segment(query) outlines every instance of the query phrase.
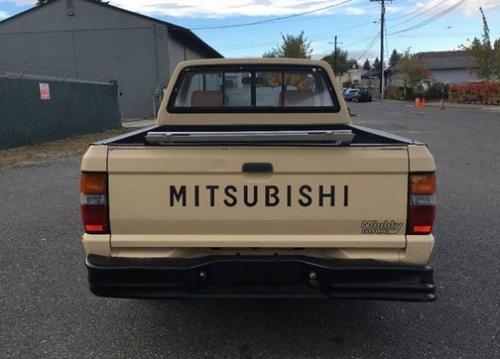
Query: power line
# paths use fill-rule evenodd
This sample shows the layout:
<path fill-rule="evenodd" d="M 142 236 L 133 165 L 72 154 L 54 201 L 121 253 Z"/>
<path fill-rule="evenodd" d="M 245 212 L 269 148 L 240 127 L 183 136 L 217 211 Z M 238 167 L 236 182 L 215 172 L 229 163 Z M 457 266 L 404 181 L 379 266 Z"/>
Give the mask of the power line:
<path fill-rule="evenodd" d="M 366 55 L 371 49 L 377 41 L 379 39 L 380 33 L 379 31 L 373 38 L 370 42 L 365 50 L 356 60 L 357 61 L 358 61 Z"/>
<path fill-rule="evenodd" d="M 229 25 L 214 26 L 200 27 L 188 28 L 191 30 L 204 30 L 221 29 L 241 27 L 251 26 L 269 23 L 292 18 L 298 17 L 317 12 L 339 6 L 354 1 L 352 0 L 344 0 L 344 1 L 330 5 L 300 13 L 264 20 L 252 22 Z"/>
<path fill-rule="evenodd" d="M 462 0 L 449 7 L 428 19 L 404 29 L 392 33 L 388 33 L 386 24 L 384 24 L 384 38 L 386 42 L 386 53 L 389 57 L 388 38 L 388 36 L 397 35 L 416 29 L 420 28 L 437 20 L 449 13 L 453 11 L 464 3 L 467 0 Z M 332 34 L 369 24 L 378 23 L 378 21 L 371 21 L 344 28 L 331 32 L 312 35 L 311 38 L 316 38 L 325 36 L 331 36 Z M 374 45 L 381 32 L 378 32 L 370 42 L 366 50 L 355 60 L 358 61 L 368 53 Z M 265 43 L 262 43 L 257 46 L 248 46 L 229 49 L 232 50 L 236 50 L 249 48 L 262 47 L 269 44 L 273 44 L 276 42 L 269 42 Z M 353 45 L 364 41 L 370 37 L 366 37 L 358 41 L 345 44 L 344 47 L 349 47 Z M 428 11 L 437 7 L 436 5 L 432 7 L 425 9 L 423 13 Z"/>
<path fill-rule="evenodd" d="M 353 25 L 347 27 L 341 28 L 335 31 L 331 32 L 321 33 L 324 34 L 330 34 L 339 32 L 343 32 L 349 30 L 360 27 L 370 24 L 373 24 L 379 22 L 376 20 L 373 20 L 369 21 Z M 320 34 L 316 34 L 312 36 L 316 36 Z"/>
<path fill-rule="evenodd" d="M 338 33 L 346 31 L 371 24 L 377 23 L 377 21 L 373 20 L 372 21 L 364 22 L 365 23 L 356 24 L 351 26 L 338 29 L 338 30 L 315 34 L 307 37 L 309 38 L 317 38 L 325 36 L 330 36 L 336 33 Z"/>
<path fill-rule="evenodd" d="M 366 36 L 359 40 L 358 41 L 350 42 L 344 45 L 346 47 L 350 47 L 354 45 L 361 44 L 359 43 L 364 43 L 366 40 L 371 39 L 372 39 L 372 35 L 368 35 L 370 36 Z"/>
<path fill-rule="evenodd" d="M 441 18 L 454 10 L 462 5 L 463 5 L 466 0 L 460 0 L 460 1 L 442 11 L 428 19 L 409 27 L 392 33 L 390 35 L 398 34 L 401 33 L 418 29 L 431 23 Z"/>
<path fill-rule="evenodd" d="M 361 23 L 346 27 L 336 30 L 327 32 L 317 33 L 306 37 L 309 39 L 316 39 L 326 37 L 330 37 L 335 34 L 347 31 L 353 29 L 365 26 L 371 24 L 377 23 L 377 21 L 370 21 Z M 267 41 L 269 42 L 264 42 L 244 44 L 222 45 L 221 50 L 233 50 L 246 49 L 257 48 L 269 45 L 273 45 L 277 43 L 274 41 Z M 364 41 L 364 38 L 359 41 L 354 42 L 356 43 Z"/>
<path fill-rule="evenodd" d="M 420 11 L 420 10 L 424 9 L 429 5 L 435 1 L 436 0 L 430 0 L 429 2 L 425 4 L 420 7 L 418 7 L 415 9 L 402 15 L 393 18 L 389 18 L 385 20 L 388 21 L 392 21 L 397 20 L 408 17 L 409 16 L 415 13 Z"/>
<path fill-rule="evenodd" d="M 309 16 L 301 18 L 289 20 L 279 20 L 273 23 L 287 23 L 303 21 L 315 20 L 327 17 L 337 16 L 339 14 L 328 14 L 324 15 L 319 15 Z M 367 10 L 370 9 L 377 7 L 377 5 L 373 6 L 370 6 L 366 8 Z"/>
<path fill-rule="evenodd" d="M 392 28 L 398 27 L 402 25 L 406 25 L 408 22 L 412 21 L 417 18 L 437 8 L 443 4 L 442 2 L 438 2 L 438 3 L 432 6 L 428 7 L 422 7 L 417 9 L 417 14 L 411 18 L 410 19 L 399 22 L 389 27 L 389 29 L 394 29 Z M 432 1 L 427 4 L 429 5 L 434 1 Z"/>

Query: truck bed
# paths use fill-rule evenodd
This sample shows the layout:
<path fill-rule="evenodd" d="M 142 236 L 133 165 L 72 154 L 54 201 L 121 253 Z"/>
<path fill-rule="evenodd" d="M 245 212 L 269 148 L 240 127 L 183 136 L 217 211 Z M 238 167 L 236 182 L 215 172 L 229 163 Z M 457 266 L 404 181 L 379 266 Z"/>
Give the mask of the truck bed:
<path fill-rule="evenodd" d="M 392 146 L 417 145 L 422 143 L 413 140 L 366 127 L 353 125 L 163 125 L 144 128 L 112 138 L 106 139 L 93 144 L 98 145 L 123 146 L 154 146 L 146 142 L 145 137 L 148 132 L 211 132 L 216 131 L 220 132 L 243 131 L 302 131 L 351 130 L 354 134 L 354 140 L 347 146 Z M 268 142 L 259 142 L 258 146 L 332 146 L 332 143 L 320 142 L 307 142 L 283 143 L 270 141 Z M 205 143 L 200 143 L 200 145 L 207 146 L 215 146 L 220 144 L 213 142 L 209 144 Z M 230 145 L 250 146 L 248 142 L 243 144 L 234 143 Z M 192 142 L 189 146 L 196 146 Z"/>

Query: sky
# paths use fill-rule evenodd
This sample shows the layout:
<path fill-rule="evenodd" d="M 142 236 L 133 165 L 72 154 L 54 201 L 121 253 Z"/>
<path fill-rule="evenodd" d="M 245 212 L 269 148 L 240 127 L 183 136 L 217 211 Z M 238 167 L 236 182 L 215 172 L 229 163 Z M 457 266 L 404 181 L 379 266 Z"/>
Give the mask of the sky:
<path fill-rule="evenodd" d="M 367 0 L 148 0 L 111 0 L 110 4 L 189 28 L 210 45 L 226 57 L 258 57 L 280 43 L 281 34 L 299 34 L 302 30 L 311 42 L 314 58 L 320 58 L 333 51 L 333 38 L 337 35 L 339 47 L 348 51 L 350 57 L 362 62 L 367 58 L 371 60 L 380 55 L 380 3 Z M 500 37 L 500 0 L 394 0 L 386 3 L 386 42 L 384 51 L 386 56 L 396 49 L 401 52 L 409 48 L 411 52 L 449 50 L 457 49 L 471 39 L 482 34 L 482 22 L 478 6 L 482 6 L 488 20 L 492 39 Z M 36 0 L 0 0 L 0 20 L 16 14 L 33 6 Z M 247 25 L 256 22 L 265 22 L 255 25 Z"/>

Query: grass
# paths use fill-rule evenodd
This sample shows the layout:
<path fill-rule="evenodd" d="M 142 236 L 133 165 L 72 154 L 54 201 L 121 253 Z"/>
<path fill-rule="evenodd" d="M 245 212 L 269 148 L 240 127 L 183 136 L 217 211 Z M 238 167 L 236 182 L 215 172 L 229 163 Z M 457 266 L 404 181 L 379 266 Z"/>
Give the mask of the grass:
<path fill-rule="evenodd" d="M 89 144 L 96 141 L 108 138 L 132 131 L 131 129 L 120 128 L 118 129 L 72 137 L 54 141 L 34 145 L 11 148 L 11 149 L 0 150 L 0 167 L 31 165 L 31 164 L 48 162 L 55 159 L 70 156 L 83 155 L 87 149 Z"/>

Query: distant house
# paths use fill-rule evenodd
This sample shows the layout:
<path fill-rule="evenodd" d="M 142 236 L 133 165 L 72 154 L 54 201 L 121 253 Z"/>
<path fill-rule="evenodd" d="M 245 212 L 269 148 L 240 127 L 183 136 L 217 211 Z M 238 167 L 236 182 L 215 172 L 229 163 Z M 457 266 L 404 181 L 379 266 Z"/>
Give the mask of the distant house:
<path fill-rule="evenodd" d="M 380 94 L 380 70 L 373 68 L 365 72 L 361 77 L 361 83 L 359 87 L 367 90 L 371 93 L 373 98 L 379 98 Z M 390 78 L 391 73 L 389 69 L 385 69 L 384 72 L 384 82 L 386 86 L 391 85 L 391 76 Z"/>
<path fill-rule="evenodd" d="M 465 51 L 438 51 L 434 52 L 421 52 L 414 55 L 420 59 L 423 65 L 431 74 L 432 80 L 443 83 L 461 83 L 478 81 L 478 79 L 474 72 L 477 67 L 474 62 Z"/>
<path fill-rule="evenodd" d="M 360 69 L 350 69 L 339 77 L 339 82 L 342 84 L 347 83 L 351 83 L 353 87 L 359 87 L 361 83 L 362 77 L 367 71 L 368 70 Z"/>
<path fill-rule="evenodd" d="M 160 20 L 129 11 L 95 0 L 50 0 L 42 4 L 0 22 L 0 76 L 53 78 L 59 80 L 69 79 L 83 81 L 117 82 L 119 90 L 119 104 L 124 117 L 140 117 L 152 115 L 159 104 L 162 90 L 168 82 L 174 69 L 179 62 L 188 59 L 215 58 L 223 56 L 188 29 Z"/>

